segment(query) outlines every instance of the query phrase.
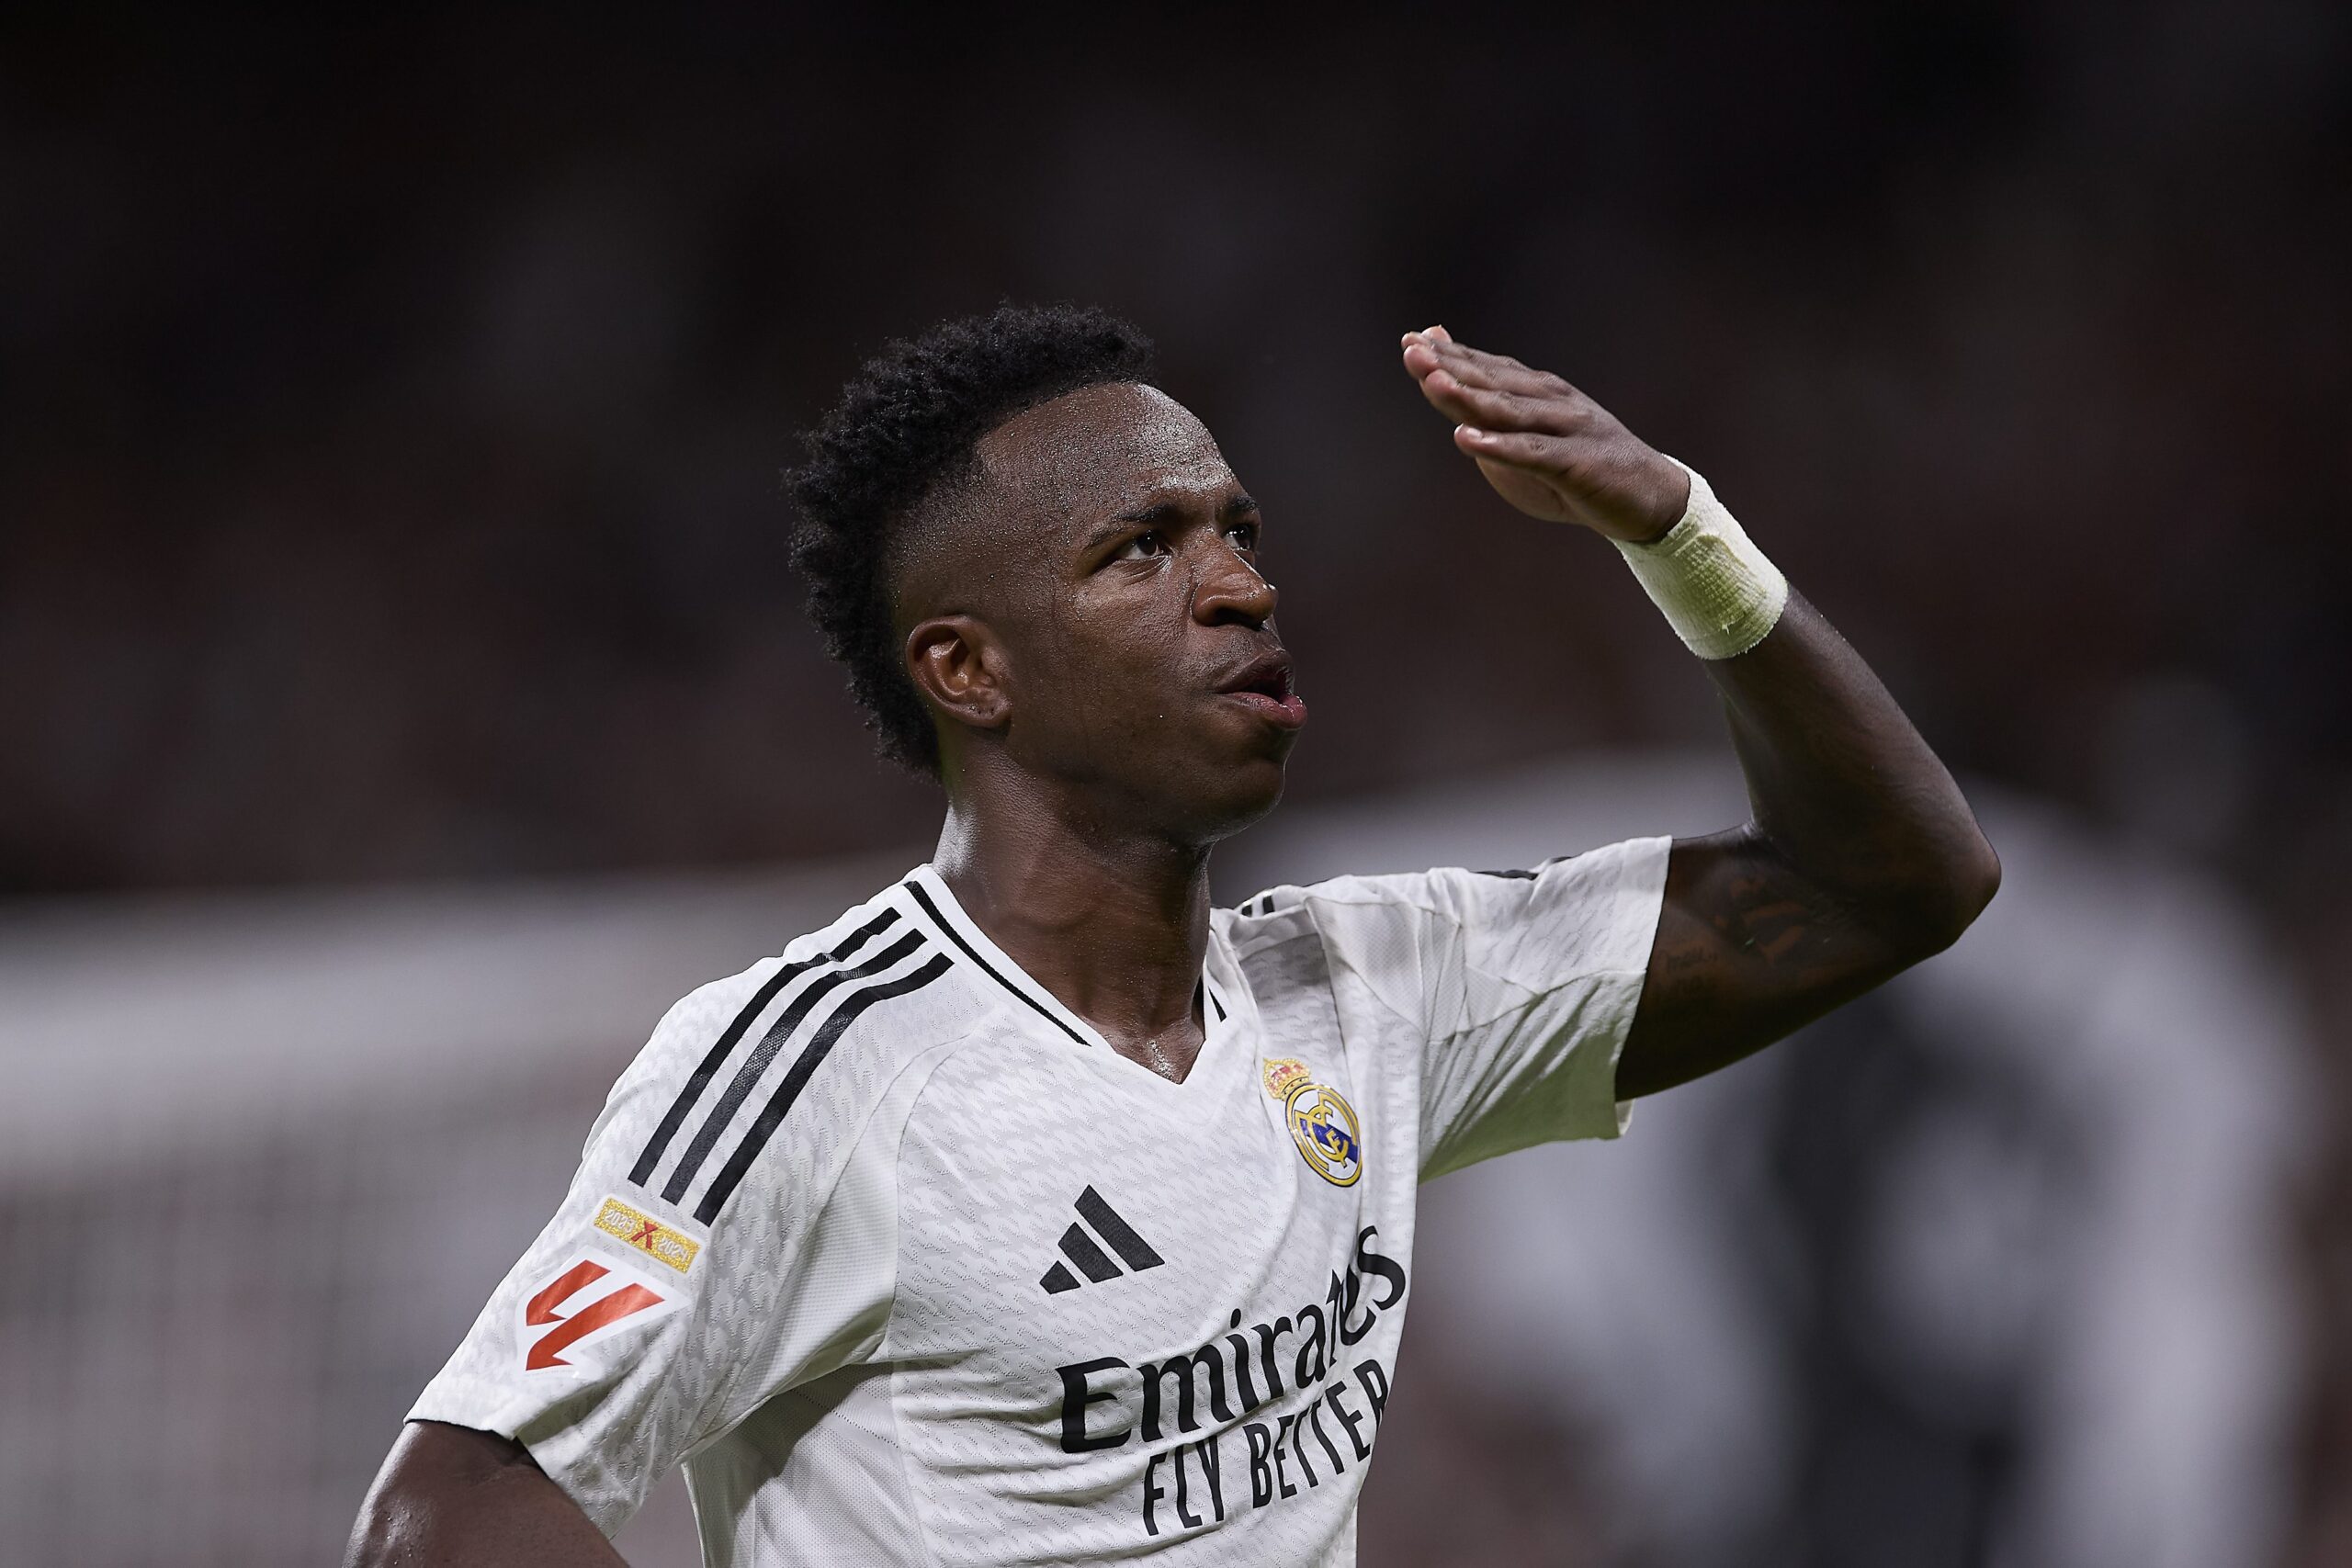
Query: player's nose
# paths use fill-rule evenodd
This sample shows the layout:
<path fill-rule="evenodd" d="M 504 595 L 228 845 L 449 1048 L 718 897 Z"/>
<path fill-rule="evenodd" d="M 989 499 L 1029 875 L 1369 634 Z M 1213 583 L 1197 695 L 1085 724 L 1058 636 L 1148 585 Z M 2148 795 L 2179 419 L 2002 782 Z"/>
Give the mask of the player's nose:
<path fill-rule="evenodd" d="M 1203 570 L 1194 594 L 1194 617 L 1205 626 L 1235 621 L 1257 627 L 1272 619 L 1278 601 L 1277 589 L 1235 550 L 1219 547 Z"/>

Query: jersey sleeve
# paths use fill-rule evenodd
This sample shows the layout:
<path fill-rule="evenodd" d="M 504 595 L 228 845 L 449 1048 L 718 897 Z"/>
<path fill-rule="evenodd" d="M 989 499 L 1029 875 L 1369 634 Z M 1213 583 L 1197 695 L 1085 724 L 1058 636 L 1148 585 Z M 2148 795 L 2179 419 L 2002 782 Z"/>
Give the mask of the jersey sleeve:
<path fill-rule="evenodd" d="M 888 1325 L 894 1280 L 896 1207 L 891 1158 L 856 1108 L 796 1118 L 756 1144 L 758 1096 L 728 1105 L 728 1085 L 761 1036 L 729 1021 L 754 1021 L 762 967 L 690 996 L 671 1011 L 608 1100 L 560 1210 L 494 1292 L 458 1350 L 412 1409 L 410 1418 L 458 1424 L 516 1438 L 608 1536 L 623 1526 L 666 1472 L 780 1392 L 873 1355 Z M 708 1213 L 698 1212 L 746 1147 L 752 1153 Z"/>
<path fill-rule="evenodd" d="M 1614 1095 L 1615 1066 L 1640 998 L 1661 907 L 1670 839 L 1633 840 L 1524 871 L 1491 872 L 1443 869 L 1408 874 L 1343 878 L 1306 890 L 1333 964 L 1349 969 L 1390 1011 L 1410 1018 L 1421 1049 L 1420 1161 L 1423 1179 L 1539 1142 L 1619 1135 L 1629 1110 Z"/>

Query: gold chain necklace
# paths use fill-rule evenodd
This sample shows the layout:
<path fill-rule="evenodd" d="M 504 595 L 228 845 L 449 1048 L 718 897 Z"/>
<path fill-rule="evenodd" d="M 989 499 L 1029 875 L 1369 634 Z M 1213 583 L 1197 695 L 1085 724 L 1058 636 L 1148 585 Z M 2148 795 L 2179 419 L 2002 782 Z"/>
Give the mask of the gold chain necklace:
<path fill-rule="evenodd" d="M 1149 1058 L 1149 1064 L 1153 1070 L 1170 1081 L 1181 1081 L 1181 1075 L 1159 1045 L 1159 1035 L 1146 1039 L 1143 1045 L 1145 1053 Z"/>

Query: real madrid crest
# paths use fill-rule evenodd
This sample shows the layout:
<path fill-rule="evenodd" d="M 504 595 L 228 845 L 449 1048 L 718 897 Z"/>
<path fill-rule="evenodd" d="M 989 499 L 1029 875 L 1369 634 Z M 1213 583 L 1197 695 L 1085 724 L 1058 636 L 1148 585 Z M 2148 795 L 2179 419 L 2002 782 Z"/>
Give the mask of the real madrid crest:
<path fill-rule="evenodd" d="M 1354 1184 L 1363 1171 L 1363 1149 L 1360 1125 L 1351 1107 L 1336 1089 L 1313 1081 L 1303 1063 L 1283 1059 L 1264 1062 L 1264 1081 L 1269 1094 L 1283 1102 L 1285 1122 L 1297 1146 L 1309 1167 L 1329 1182 L 1342 1187 Z"/>

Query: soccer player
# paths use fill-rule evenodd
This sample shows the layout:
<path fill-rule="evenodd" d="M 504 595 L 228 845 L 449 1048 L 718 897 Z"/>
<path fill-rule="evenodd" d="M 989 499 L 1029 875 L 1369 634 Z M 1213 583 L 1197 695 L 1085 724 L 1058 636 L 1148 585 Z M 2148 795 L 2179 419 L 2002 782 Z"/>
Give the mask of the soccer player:
<path fill-rule="evenodd" d="M 1700 477 L 1653 450 L 1567 382 L 1426 330 L 1404 337 L 1403 366 L 1496 490 L 1524 513 L 1594 531 L 1617 548 L 1721 690 L 1754 819 L 1712 838 L 1635 840 L 1516 871 L 1344 877 L 1210 908 L 1210 848 L 1272 809 L 1306 716 L 1262 566 L 1266 523 L 1199 421 L 1157 386 L 1148 341 L 1100 311 L 1008 307 L 889 347 L 849 385 L 793 479 L 812 613 L 889 755 L 939 780 L 947 813 L 934 858 L 827 926 L 673 1007 L 609 1098 L 567 1199 L 421 1398 L 363 1508 L 352 1563 L 616 1563 L 605 1538 L 683 1461 L 707 1562 L 731 1564 L 1350 1563 L 1357 1497 L 1380 1433 L 1411 1288 L 1416 1185 L 1439 1173 L 1544 1140 L 1618 1135 L 1630 1100 L 1724 1066 L 1951 942 L 1994 894 L 1998 864 L 1951 778 L 1868 669 L 1752 544 Z"/>

